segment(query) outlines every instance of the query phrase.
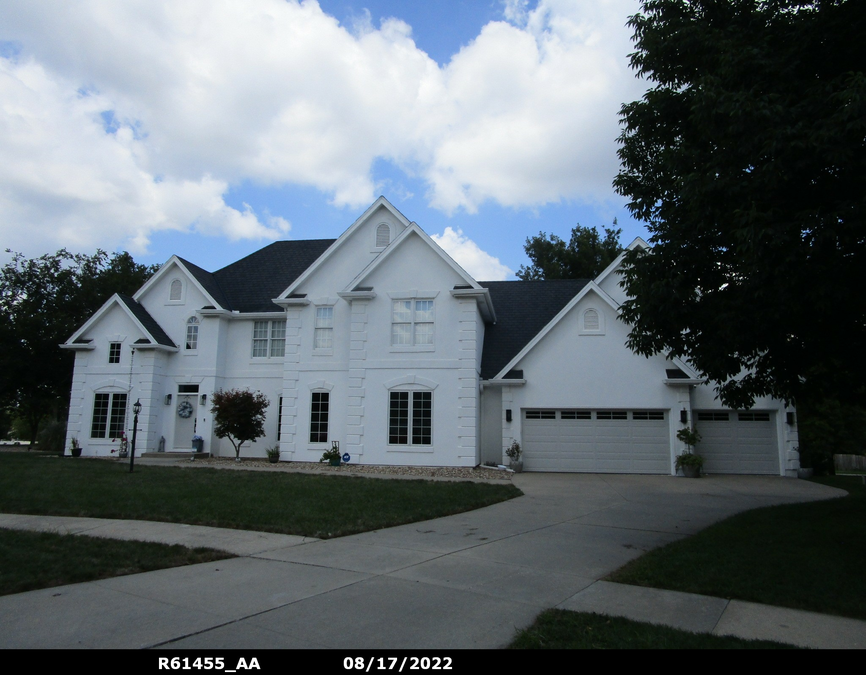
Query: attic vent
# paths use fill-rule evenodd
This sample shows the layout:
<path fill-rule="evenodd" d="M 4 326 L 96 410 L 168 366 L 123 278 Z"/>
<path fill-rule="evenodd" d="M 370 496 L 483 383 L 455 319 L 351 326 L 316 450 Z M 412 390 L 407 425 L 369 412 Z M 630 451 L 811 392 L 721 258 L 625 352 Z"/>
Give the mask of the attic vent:
<path fill-rule="evenodd" d="M 182 298 L 182 294 L 183 286 L 181 280 L 176 279 L 171 282 L 170 289 L 170 301 L 180 301 Z"/>
<path fill-rule="evenodd" d="M 599 331 L 599 316 L 597 310 L 590 309 L 585 312 L 584 317 L 584 330 L 591 331 Z"/>
<path fill-rule="evenodd" d="M 378 248 L 385 248 L 390 242 L 391 235 L 390 226 L 386 223 L 382 223 L 378 225 L 376 232 L 376 241 L 375 246 Z"/>

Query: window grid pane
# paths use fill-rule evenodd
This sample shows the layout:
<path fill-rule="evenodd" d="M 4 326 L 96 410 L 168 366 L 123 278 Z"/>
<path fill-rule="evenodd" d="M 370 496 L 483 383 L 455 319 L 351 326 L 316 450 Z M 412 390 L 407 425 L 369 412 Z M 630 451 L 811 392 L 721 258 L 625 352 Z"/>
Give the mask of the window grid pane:
<path fill-rule="evenodd" d="M 110 394 L 95 394 L 91 431 L 91 438 L 105 438 L 108 415 Z"/>
<path fill-rule="evenodd" d="M 311 403 L 310 432 L 310 443 L 326 443 L 328 440 L 329 406 L 329 392 L 313 392 Z"/>
<path fill-rule="evenodd" d="M 111 364 L 115 364 L 120 363 L 121 357 L 121 343 L 117 342 L 111 342 L 109 350 L 109 357 L 108 362 Z"/>
<path fill-rule="evenodd" d="M 120 437 L 124 430 L 125 422 L 127 394 L 114 394 L 112 397 L 111 414 L 109 428 L 109 436 L 116 438 Z"/>
<path fill-rule="evenodd" d="M 314 335 L 314 349 L 333 349 L 333 343 L 332 328 L 316 328 Z"/>
<path fill-rule="evenodd" d="M 187 326 L 186 347 L 187 350 L 197 350 L 197 345 L 198 333 L 199 325 L 190 324 Z"/>
<path fill-rule="evenodd" d="M 389 426 L 389 444 L 403 445 L 408 444 L 409 408 L 409 392 L 391 392 L 390 397 Z"/>
<path fill-rule="evenodd" d="M 412 431 L 412 445 L 430 445 L 432 441 L 432 392 L 413 392 Z"/>

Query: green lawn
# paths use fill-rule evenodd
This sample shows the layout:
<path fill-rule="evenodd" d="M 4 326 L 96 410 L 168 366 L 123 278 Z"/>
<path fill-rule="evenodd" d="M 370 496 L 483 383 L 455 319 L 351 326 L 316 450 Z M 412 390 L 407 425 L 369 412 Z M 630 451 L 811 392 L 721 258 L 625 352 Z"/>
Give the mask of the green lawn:
<path fill-rule="evenodd" d="M 637 622 L 622 618 L 559 610 L 548 610 L 541 614 L 531 627 L 519 633 L 508 648 L 515 649 L 789 649 L 794 647 L 768 641 L 746 640 L 735 637 L 693 633 L 667 627 Z"/>
<path fill-rule="evenodd" d="M 42 514 L 163 521 L 331 538 L 468 511 L 518 496 L 522 493 L 512 485 L 416 480 L 391 480 L 338 476 L 326 476 L 260 471 L 234 471 L 217 469 L 137 466 L 131 475 L 126 464 L 102 460 L 62 458 L 21 453 L 1 453 L 0 458 L 0 513 Z"/>
<path fill-rule="evenodd" d="M 866 488 L 858 477 L 838 476 L 814 479 L 823 484 L 848 490 L 848 497 L 820 502 L 763 508 L 734 516 L 691 537 L 650 552 L 608 576 L 610 581 L 689 592 L 866 619 L 866 576 L 862 571 L 866 558 Z"/>
<path fill-rule="evenodd" d="M 231 554 L 204 548 L 190 549 L 182 546 L 142 542 L 113 540 L 94 537 L 4 530 L 0 529 L 0 595 L 4 595 L 38 589 L 184 565 L 194 564 L 227 558 Z"/>

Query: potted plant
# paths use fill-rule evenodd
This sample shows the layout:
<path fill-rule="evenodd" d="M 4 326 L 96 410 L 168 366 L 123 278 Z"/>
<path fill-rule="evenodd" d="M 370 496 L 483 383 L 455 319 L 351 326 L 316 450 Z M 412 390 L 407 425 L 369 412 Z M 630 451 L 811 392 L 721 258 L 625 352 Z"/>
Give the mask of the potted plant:
<path fill-rule="evenodd" d="M 340 466 L 341 460 L 341 455 L 339 449 L 339 445 L 337 441 L 334 441 L 331 448 L 324 452 L 320 462 L 328 462 L 330 466 Z"/>
<path fill-rule="evenodd" d="M 517 440 L 513 440 L 512 444 L 506 449 L 506 455 L 510 461 L 510 468 L 515 472 L 522 472 L 523 466 L 523 462 L 521 458 L 522 452 L 520 444 Z"/>
<path fill-rule="evenodd" d="M 76 436 L 71 439 L 71 456 L 76 458 L 81 456 L 82 449 L 78 440 Z"/>
<path fill-rule="evenodd" d="M 687 445 L 687 451 L 677 456 L 675 465 L 677 470 L 682 470 L 684 477 L 695 478 L 700 477 L 701 470 L 704 462 L 704 458 L 694 452 L 694 448 L 701 439 L 700 435 L 696 429 L 682 428 L 677 433 L 677 438 Z"/>
<path fill-rule="evenodd" d="M 192 448 L 194 452 L 198 453 L 202 453 L 204 445 L 204 440 L 202 436 L 197 434 L 192 437 Z"/>
<path fill-rule="evenodd" d="M 123 459 L 128 457 L 128 443 L 125 432 L 121 432 L 119 439 L 118 449 L 113 449 L 109 452 L 113 455 L 116 452 L 119 458 Z M 113 441 L 117 439 L 112 439 Z"/>
<path fill-rule="evenodd" d="M 277 463 L 280 458 L 280 450 L 279 445 L 273 445 L 275 446 L 266 448 L 267 457 L 270 463 Z"/>

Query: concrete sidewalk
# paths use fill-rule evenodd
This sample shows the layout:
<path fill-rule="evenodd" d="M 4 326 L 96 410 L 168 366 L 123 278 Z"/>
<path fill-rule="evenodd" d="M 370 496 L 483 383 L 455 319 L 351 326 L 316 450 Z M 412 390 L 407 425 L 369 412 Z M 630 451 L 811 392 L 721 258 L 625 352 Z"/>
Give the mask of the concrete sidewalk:
<path fill-rule="evenodd" d="M 163 523 L 14 515 L 0 516 L 0 527 L 27 529 L 214 547 L 240 556 L 232 559 L 0 597 L 0 648 L 139 647 L 204 648 L 358 648 L 417 649 L 496 648 L 508 645 L 516 631 L 530 625 L 539 612 L 550 607 L 605 613 L 697 631 L 774 640 L 811 647 L 866 648 L 866 622 L 728 600 L 610 583 L 598 580 L 648 550 L 693 533 L 731 514 L 759 506 L 829 498 L 842 493 L 813 483 L 781 478 L 731 477 L 687 481 L 669 477 L 524 474 L 514 480 L 526 496 L 469 513 L 331 540 Z"/>

